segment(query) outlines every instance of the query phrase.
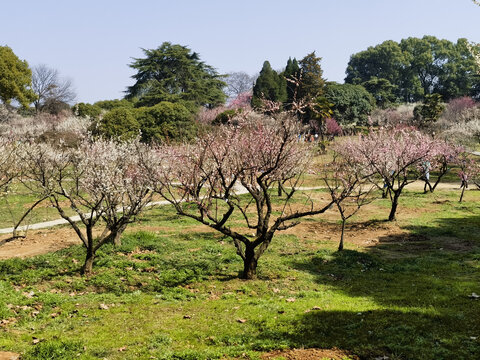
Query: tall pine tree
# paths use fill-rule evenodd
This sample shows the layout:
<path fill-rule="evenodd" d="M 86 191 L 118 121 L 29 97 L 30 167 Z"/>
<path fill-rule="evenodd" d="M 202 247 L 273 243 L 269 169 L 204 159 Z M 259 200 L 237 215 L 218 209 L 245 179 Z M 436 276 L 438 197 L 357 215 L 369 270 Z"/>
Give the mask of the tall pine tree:
<path fill-rule="evenodd" d="M 320 64 L 322 58 L 316 56 L 315 52 L 312 52 L 304 57 L 299 63 L 301 71 L 301 81 L 299 91 L 299 97 L 307 99 L 314 99 L 324 94 L 324 90 L 325 82 L 323 78 L 323 71 Z"/>
<path fill-rule="evenodd" d="M 273 70 L 269 62 L 265 61 L 255 84 L 253 88 L 252 106 L 257 108 L 262 106 L 262 99 L 280 102 L 285 102 L 287 97 L 286 86 L 286 81 L 284 77 L 279 75 L 276 71 Z"/>
<path fill-rule="evenodd" d="M 298 83 L 300 76 L 300 67 L 295 57 L 293 60 L 289 58 L 284 72 L 284 76 L 286 80 L 286 94 L 287 92 L 286 108 L 290 108 L 292 103 L 296 100 L 299 83 Z"/>

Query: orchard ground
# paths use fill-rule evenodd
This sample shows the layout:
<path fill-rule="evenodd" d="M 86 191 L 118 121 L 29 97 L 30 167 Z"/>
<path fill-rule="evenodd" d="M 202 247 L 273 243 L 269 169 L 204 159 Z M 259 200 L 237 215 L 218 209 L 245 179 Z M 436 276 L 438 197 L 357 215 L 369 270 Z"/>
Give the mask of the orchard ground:
<path fill-rule="evenodd" d="M 92 277 L 83 277 L 78 274 L 85 254 L 68 227 L 63 227 L 29 232 L 26 240 L 16 240 L 0 247 L 0 325 L 0 350 L 19 352 L 23 359 L 290 359 L 372 359 L 386 357 L 390 359 L 472 359 L 480 357 L 480 301 L 473 294 L 480 294 L 480 234 L 478 230 L 480 207 L 480 191 L 467 191 L 463 204 L 458 202 L 459 192 L 457 183 L 443 185 L 433 193 L 422 194 L 419 185 L 410 186 L 402 196 L 396 222 L 385 222 L 390 204 L 388 200 L 378 200 L 362 209 L 347 225 L 346 250 L 336 252 L 340 231 L 338 216 L 332 208 L 323 216 L 305 219 L 299 226 L 277 234 L 270 248 L 260 260 L 257 280 L 245 281 L 238 278 L 242 263 L 228 239 L 188 219 L 178 217 L 170 206 L 160 207 L 146 212 L 137 223 L 127 229 L 120 248 L 114 249 L 109 245 L 100 251 Z M 319 199 L 327 196 L 322 189 L 312 193 Z M 24 253 L 25 259 L 11 258 L 16 251 Z"/>

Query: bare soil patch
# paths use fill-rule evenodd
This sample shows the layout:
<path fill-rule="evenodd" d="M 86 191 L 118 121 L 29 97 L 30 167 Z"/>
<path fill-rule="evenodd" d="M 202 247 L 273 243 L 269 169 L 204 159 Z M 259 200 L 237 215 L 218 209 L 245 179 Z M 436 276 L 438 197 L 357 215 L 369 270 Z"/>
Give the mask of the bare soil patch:
<path fill-rule="evenodd" d="M 408 232 L 400 228 L 396 223 L 378 222 L 369 222 L 365 223 L 347 223 L 345 230 L 345 243 L 352 244 L 358 247 L 365 247 L 374 246 L 382 239 L 390 235 L 407 236 Z M 336 244 L 340 239 L 342 225 L 322 222 L 304 222 L 289 230 L 286 233 L 294 234 L 301 239 L 306 240 L 312 240 L 331 241 Z"/>
<path fill-rule="evenodd" d="M 360 360 L 357 356 L 351 354 L 350 352 L 334 348 L 332 349 L 303 349 L 281 350 L 274 351 L 263 355 L 262 359 L 266 360 L 273 359 L 280 357 L 284 358 L 288 360 L 308 360 L 331 359 L 340 360 L 346 357 L 355 360 Z"/>
<path fill-rule="evenodd" d="M 4 352 L 0 351 L 0 360 L 16 360 L 20 359 L 20 354 L 15 353 L 11 352 Z"/>
<path fill-rule="evenodd" d="M 29 231 L 26 238 L 19 238 L 0 246 L 0 260 L 17 257 L 22 258 L 30 257 L 60 250 L 74 245 L 81 244 L 80 240 L 73 229 L 66 227 L 64 228 L 54 227 L 50 229 L 34 230 Z M 145 231 L 154 232 L 163 232 L 167 233 L 173 230 L 171 227 L 137 226 L 127 229 L 127 232 Z M 205 226 L 197 226 L 188 229 L 189 232 L 206 232 L 210 231 L 214 234 L 214 231 Z M 0 240 L 11 237 L 11 234 L 0 235 Z M 94 235 L 99 235 L 103 229 L 98 229 L 94 230 Z"/>
<path fill-rule="evenodd" d="M 51 228 L 53 229 L 48 229 L 29 232 L 26 238 L 19 238 L 0 246 L 0 259 L 6 259 L 16 257 L 25 258 L 59 250 L 77 244 L 81 243 L 73 230 L 68 228 Z M 7 234 L 0 237 L 0 239 L 8 238 L 12 234 Z"/>

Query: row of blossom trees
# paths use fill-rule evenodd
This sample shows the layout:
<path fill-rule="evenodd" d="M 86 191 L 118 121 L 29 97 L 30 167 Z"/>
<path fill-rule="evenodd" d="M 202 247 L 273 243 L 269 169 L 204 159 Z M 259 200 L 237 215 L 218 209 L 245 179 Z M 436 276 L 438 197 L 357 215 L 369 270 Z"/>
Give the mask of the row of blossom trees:
<path fill-rule="evenodd" d="M 413 128 L 403 127 L 389 129 L 384 128 L 357 139 L 351 138 L 335 146 L 335 151 L 348 161 L 351 169 L 358 169 L 367 174 L 370 179 L 377 184 L 380 183 L 385 195 L 389 196 L 392 205 L 388 218 L 389 222 L 395 219 L 399 199 L 406 185 L 421 179 L 426 183 L 423 190 L 433 192 L 442 178 L 448 171 L 449 165 L 457 163 L 460 155 L 465 151 L 462 147 L 456 146 L 442 140 L 437 140 Z M 432 185 L 430 177 L 431 172 L 436 173 L 436 179 Z"/>
<path fill-rule="evenodd" d="M 335 160 L 321 169 L 311 161 L 314 157 L 311 144 L 298 141 L 299 123 L 287 113 L 272 111 L 267 116 L 245 111 L 238 118 L 199 137 L 193 144 L 147 145 L 136 140 L 126 141 L 105 140 L 83 135 L 76 145 L 69 147 L 62 143 L 52 144 L 29 138 L 8 139 L 0 137 L 0 187 L 7 188 L 12 182 L 19 181 L 41 200 L 48 201 L 73 228 L 85 247 L 86 254 L 83 272 L 90 273 L 98 249 L 109 241 L 118 244 L 124 229 L 147 207 L 154 194 L 158 194 L 172 204 L 178 214 L 189 217 L 230 237 L 244 263 L 243 278 L 250 279 L 256 276 L 258 260 L 271 244 L 275 233 L 295 226 L 302 217 L 322 214 L 335 205 L 342 219 L 342 236 L 339 249 L 343 249 L 343 231 L 347 220 L 362 206 L 372 201 L 378 192 L 376 188 L 384 189 L 393 203 L 388 219 L 394 220 L 399 199 L 405 186 L 412 181 L 423 178 L 432 192 L 448 168 L 448 164 L 458 162 L 462 149 L 432 138 L 412 128 L 383 129 L 355 138 L 348 138 L 334 146 Z M 330 198 L 321 200 L 304 191 L 299 191 L 305 174 L 312 171 L 319 174 L 327 186 Z M 472 173 L 475 163 L 462 160 L 463 171 Z M 433 185 L 428 175 L 433 170 L 439 175 Z M 278 186 L 283 190 L 279 196 L 274 189 Z"/>

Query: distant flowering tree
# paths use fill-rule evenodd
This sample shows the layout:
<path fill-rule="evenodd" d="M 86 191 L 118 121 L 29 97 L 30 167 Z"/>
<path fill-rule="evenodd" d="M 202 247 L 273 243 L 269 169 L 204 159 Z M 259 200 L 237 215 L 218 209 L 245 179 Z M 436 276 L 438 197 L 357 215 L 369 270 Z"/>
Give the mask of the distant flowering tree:
<path fill-rule="evenodd" d="M 311 154 L 311 149 L 308 144 L 298 142 L 299 124 L 290 117 L 282 113 L 273 118 L 251 113 L 235 125 L 229 124 L 218 127 L 215 132 L 202 136 L 195 144 L 170 147 L 160 147 L 157 151 L 157 158 L 160 164 L 152 174 L 158 185 L 157 192 L 174 206 L 178 214 L 189 217 L 216 230 L 232 239 L 238 254 L 244 262 L 243 279 L 255 279 L 258 260 L 267 249 L 277 231 L 284 230 L 296 225 L 299 218 L 325 212 L 334 201 L 330 201 L 322 206 L 314 206 L 313 202 L 307 201 L 308 206 L 291 208 L 290 205 L 295 196 L 303 196 L 297 193 L 301 176 L 306 170 Z M 274 201 L 273 186 L 279 182 L 287 182 L 289 187 L 285 188 L 286 196 L 279 201 Z M 239 226 L 234 215 L 238 213 L 243 219 L 244 227 Z"/>
<path fill-rule="evenodd" d="M 326 133 L 332 137 L 342 135 L 343 131 L 342 128 L 337 122 L 334 118 L 328 117 L 325 121 Z"/>
<path fill-rule="evenodd" d="M 452 165 L 458 162 L 459 156 L 466 150 L 461 146 L 452 144 L 446 141 L 436 140 L 433 144 L 433 149 L 427 158 L 416 166 L 418 166 L 419 170 L 422 174 L 421 179 L 425 181 L 424 190 L 425 194 L 428 191 L 433 192 L 444 176 L 449 170 Z M 435 174 L 435 180 L 432 185 L 432 174 Z"/>
<path fill-rule="evenodd" d="M 21 177 L 21 169 L 19 155 L 19 145 L 14 137 L 5 137 L 0 135 L 0 196 L 3 196 L 8 208 L 10 205 L 8 200 L 10 195 L 15 192 L 15 187 L 11 185 Z M 24 209 L 22 215 L 18 218 L 11 212 L 13 223 L 12 237 L 0 241 L 0 245 L 21 237 L 25 237 L 25 235 L 19 235 L 17 229 L 34 208 L 44 199 L 42 198 L 35 202 L 26 209 Z"/>
<path fill-rule="evenodd" d="M 471 182 L 475 183 L 478 188 L 478 178 L 480 175 L 480 164 L 472 159 L 467 153 L 462 153 L 457 159 L 457 164 L 460 168 L 458 175 L 461 181 L 460 189 L 462 190 L 460 195 L 459 202 L 462 202 L 464 194 L 464 192 L 468 187 Z"/>
<path fill-rule="evenodd" d="M 406 185 L 420 178 L 422 175 L 418 165 L 429 158 L 433 151 L 435 143 L 433 139 L 417 130 L 410 128 L 397 128 L 390 130 L 381 129 L 376 132 L 372 132 L 368 135 L 354 139 L 348 139 L 340 145 L 335 146 L 335 150 L 351 163 L 367 168 L 381 180 L 383 180 L 383 185 L 390 197 L 391 203 L 391 209 L 387 220 L 391 221 L 394 220 L 398 205 L 398 201 L 401 194 Z"/>
<path fill-rule="evenodd" d="M 475 100 L 470 97 L 465 96 L 465 97 L 456 98 L 451 100 L 447 103 L 446 108 L 441 117 L 446 118 L 452 122 L 457 122 L 461 120 L 461 115 L 467 110 L 473 108 L 477 106 Z"/>
<path fill-rule="evenodd" d="M 42 143 L 24 144 L 22 158 L 24 184 L 42 197 L 47 198 L 63 219 L 67 220 L 86 248 L 86 258 L 81 272 L 87 274 L 91 273 L 97 250 L 108 242 L 119 242 L 120 236 L 128 225 L 145 207 L 150 200 L 152 195 L 149 179 L 143 165 L 150 156 L 146 156 L 147 148 L 136 140 L 127 142 L 117 143 L 113 141 L 99 140 L 93 141 L 87 138 L 76 149 L 60 148 Z M 98 235 L 93 233 L 97 225 L 104 225 L 104 231 Z M 71 215 L 71 210 L 81 219 L 78 223 Z"/>
<path fill-rule="evenodd" d="M 251 91 L 247 91 L 249 92 L 243 92 L 239 94 L 229 103 L 228 107 L 232 109 L 241 109 L 250 110 L 251 108 L 251 103 L 252 95 Z"/>
<path fill-rule="evenodd" d="M 331 198 L 335 205 L 339 213 L 342 222 L 341 233 L 338 251 L 342 251 L 344 247 L 344 235 L 346 222 L 359 211 L 361 207 L 372 202 L 375 198 L 374 190 L 375 186 L 370 179 L 372 175 L 369 168 L 355 162 L 351 162 L 351 159 L 345 159 L 338 156 L 334 156 L 334 160 L 326 165 L 321 171 L 325 183 L 329 191 Z"/>
<path fill-rule="evenodd" d="M 199 111 L 195 116 L 195 120 L 201 124 L 204 125 L 211 125 L 214 121 L 218 115 L 227 110 L 229 110 L 224 106 L 219 106 L 211 109 L 207 108 L 201 108 Z"/>

